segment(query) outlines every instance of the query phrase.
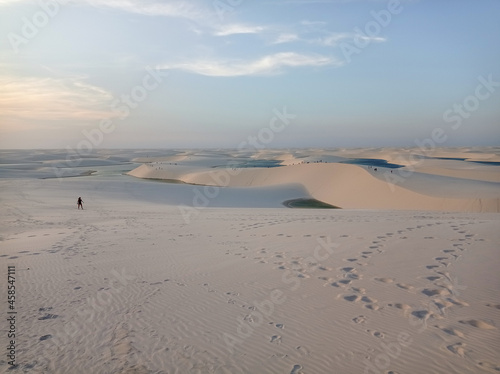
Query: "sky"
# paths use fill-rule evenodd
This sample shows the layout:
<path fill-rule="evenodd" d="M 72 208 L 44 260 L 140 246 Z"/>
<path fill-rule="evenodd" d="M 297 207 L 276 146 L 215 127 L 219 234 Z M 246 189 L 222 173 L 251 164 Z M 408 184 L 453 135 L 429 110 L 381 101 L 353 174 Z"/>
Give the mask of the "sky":
<path fill-rule="evenodd" d="M 500 146 L 500 1 L 496 0 L 184 0 L 0 0 L 0 148 L 56 148 L 80 150 L 103 148 L 265 148 L 423 146 Z"/>

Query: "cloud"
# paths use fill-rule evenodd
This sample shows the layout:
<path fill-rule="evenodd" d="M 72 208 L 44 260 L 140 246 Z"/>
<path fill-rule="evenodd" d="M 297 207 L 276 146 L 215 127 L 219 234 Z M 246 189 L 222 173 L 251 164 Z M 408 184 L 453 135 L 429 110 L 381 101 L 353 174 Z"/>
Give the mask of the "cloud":
<path fill-rule="evenodd" d="M 205 15 L 201 8 L 192 2 L 171 0 L 162 2 L 156 1 L 144 1 L 122 0 L 85 0 L 84 2 L 96 7 L 105 7 L 118 9 L 126 12 L 152 16 L 165 16 L 192 19 L 202 19 Z"/>
<path fill-rule="evenodd" d="M 277 3 L 280 4 L 308 4 L 327 3 L 332 3 L 330 4 L 341 2 L 345 2 L 354 1 L 352 0 L 283 0 Z"/>
<path fill-rule="evenodd" d="M 86 83 L 82 77 L 58 78 L 46 78 L 24 77 L 0 76 L 0 111 L 5 119 L 19 119 L 52 120 L 97 120 L 116 116 L 110 109 L 110 104 L 113 99 L 112 95 L 101 88 Z"/>
<path fill-rule="evenodd" d="M 320 55 L 307 55 L 290 52 L 286 52 L 265 56 L 257 60 L 249 61 L 213 61 L 205 60 L 168 65 L 164 65 L 159 68 L 164 69 L 176 69 L 207 76 L 235 77 L 238 76 L 269 75 L 282 73 L 285 68 L 330 66 L 340 66 L 344 63 L 333 58 Z"/>
<path fill-rule="evenodd" d="M 59 0 L 60 4 L 84 5 L 86 4 L 94 7 L 103 8 L 111 8 L 120 10 L 125 12 L 145 15 L 150 16 L 163 16 L 184 18 L 192 20 L 202 19 L 207 16 L 207 12 L 198 4 L 191 1 L 171 0 L 167 1 L 149 0 L 142 1 L 132 0 L 67 0 L 63 1 Z M 0 6 L 6 6 L 18 3 L 27 3 L 32 4 L 37 2 L 32 0 L 0 0 Z"/>
<path fill-rule="evenodd" d="M 225 36 L 237 34 L 257 34 L 263 32 L 266 28 L 262 26 L 255 26 L 240 24 L 231 24 L 227 25 L 222 25 L 218 27 L 214 33 L 214 35 L 219 36 Z"/>
<path fill-rule="evenodd" d="M 21 2 L 25 2 L 25 0 L 0 0 L 0 6 L 13 4 Z"/>
<path fill-rule="evenodd" d="M 281 33 L 283 34 L 279 34 L 275 41 L 274 40 L 273 44 L 279 44 L 291 42 L 300 40 L 299 36 L 297 34 L 291 33 Z"/>
<path fill-rule="evenodd" d="M 367 35 L 349 32 L 344 32 L 340 33 L 330 33 L 316 38 L 308 37 L 301 37 L 297 34 L 293 33 L 285 33 L 279 34 L 272 44 L 282 44 L 292 42 L 301 42 L 309 44 L 313 44 L 325 47 L 334 47 L 338 46 L 343 42 L 348 42 L 361 41 L 365 43 L 378 42 L 384 42 L 388 39 L 384 37 L 376 36 L 367 36 Z"/>
<path fill-rule="evenodd" d="M 326 36 L 313 41 L 321 45 L 328 46 L 336 46 L 342 42 L 347 40 L 352 41 L 357 40 L 361 40 L 365 42 L 385 42 L 387 39 L 383 37 L 375 36 L 368 36 L 363 34 L 351 33 L 331 33 Z"/>

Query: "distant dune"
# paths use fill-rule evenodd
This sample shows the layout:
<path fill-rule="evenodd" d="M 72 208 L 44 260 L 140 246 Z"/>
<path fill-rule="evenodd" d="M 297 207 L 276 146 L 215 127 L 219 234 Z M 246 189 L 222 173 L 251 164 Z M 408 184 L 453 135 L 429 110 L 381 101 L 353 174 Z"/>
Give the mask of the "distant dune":
<path fill-rule="evenodd" d="M 205 157 L 184 157 L 182 162 L 179 156 L 167 161 L 160 160 L 141 165 L 128 174 L 139 178 L 162 179 L 175 179 L 192 184 L 231 187 L 257 187 L 301 184 L 313 198 L 346 209 L 383 209 L 432 210 L 474 212 L 500 212 L 500 166 L 475 163 L 464 160 L 457 161 L 458 156 L 464 156 L 464 151 L 438 151 L 439 158 L 421 157 L 417 159 L 405 150 L 387 150 L 383 150 L 313 151 L 305 157 L 302 150 L 295 155 L 289 152 L 279 155 L 260 151 L 255 158 L 259 160 L 282 160 L 283 167 L 239 167 L 238 161 L 231 158 L 210 159 Z M 404 167 L 398 168 L 390 168 L 366 165 L 371 160 L 382 160 Z M 469 151 L 467 155 L 475 159 L 498 160 L 498 155 L 481 153 L 474 154 Z M 365 165 L 356 165 L 356 159 L 362 159 Z"/>

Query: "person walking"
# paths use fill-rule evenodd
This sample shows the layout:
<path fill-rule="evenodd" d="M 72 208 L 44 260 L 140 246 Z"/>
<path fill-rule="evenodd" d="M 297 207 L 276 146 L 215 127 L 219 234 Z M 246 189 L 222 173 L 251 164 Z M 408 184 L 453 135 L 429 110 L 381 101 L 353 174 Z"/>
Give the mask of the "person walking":
<path fill-rule="evenodd" d="M 81 197 L 79 197 L 77 201 L 77 208 L 80 209 L 80 207 L 83 211 L 83 201 Z"/>

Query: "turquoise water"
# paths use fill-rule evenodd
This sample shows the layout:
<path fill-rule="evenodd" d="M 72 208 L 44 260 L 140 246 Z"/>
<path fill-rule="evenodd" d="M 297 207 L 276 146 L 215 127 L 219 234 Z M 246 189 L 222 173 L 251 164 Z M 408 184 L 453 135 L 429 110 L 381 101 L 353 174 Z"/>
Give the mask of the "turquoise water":
<path fill-rule="evenodd" d="M 500 166 L 500 162 L 492 161 L 468 161 L 470 162 L 482 164 L 487 165 L 496 166 Z"/>

